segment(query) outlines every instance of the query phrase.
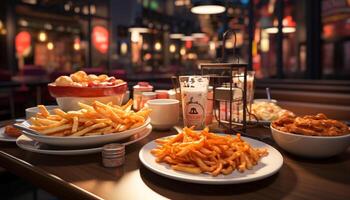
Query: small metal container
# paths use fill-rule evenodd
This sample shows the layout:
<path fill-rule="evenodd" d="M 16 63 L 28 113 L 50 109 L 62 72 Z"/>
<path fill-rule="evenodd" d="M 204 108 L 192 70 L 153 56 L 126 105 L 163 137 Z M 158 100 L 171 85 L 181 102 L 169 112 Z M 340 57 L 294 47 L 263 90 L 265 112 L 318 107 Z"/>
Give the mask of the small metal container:
<path fill-rule="evenodd" d="M 113 144 L 108 144 L 104 146 L 103 145 L 102 156 L 102 162 L 105 167 L 117 167 L 123 165 L 125 161 L 125 145 L 116 143 L 111 143 Z"/>

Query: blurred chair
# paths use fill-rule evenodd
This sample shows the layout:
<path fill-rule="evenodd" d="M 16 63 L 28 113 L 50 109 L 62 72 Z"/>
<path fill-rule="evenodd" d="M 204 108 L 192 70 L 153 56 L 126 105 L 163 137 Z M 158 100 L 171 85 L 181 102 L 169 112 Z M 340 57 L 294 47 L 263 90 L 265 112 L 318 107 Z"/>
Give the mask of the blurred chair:
<path fill-rule="evenodd" d="M 127 73 L 126 75 L 126 70 L 122 69 L 114 69 L 116 70 L 111 70 L 109 74 L 109 76 L 113 76 L 117 78 L 117 79 L 121 79 L 125 80 L 127 76 L 126 77 Z"/>
<path fill-rule="evenodd" d="M 86 72 L 88 74 L 97 74 L 95 75 L 106 74 L 107 72 L 107 70 L 102 67 L 86 67 L 82 69 L 80 69 Z"/>
<path fill-rule="evenodd" d="M 14 118 L 15 114 L 14 106 L 13 91 L 13 87 L 9 86 L 2 86 L 4 87 L 0 87 L 0 119 L 5 120 L 3 119 L 7 119 Z M 0 82 L 1 82 L 5 84 L 3 85 L 8 85 L 4 83 L 8 83 L 11 85 L 10 82 L 11 82 L 11 73 L 7 70 L 0 70 Z"/>
<path fill-rule="evenodd" d="M 34 65 L 26 65 L 23 67 L 22 74 L 24 76 L 43 76 L 47 75 L 47 72 L 43 67 Z"/>

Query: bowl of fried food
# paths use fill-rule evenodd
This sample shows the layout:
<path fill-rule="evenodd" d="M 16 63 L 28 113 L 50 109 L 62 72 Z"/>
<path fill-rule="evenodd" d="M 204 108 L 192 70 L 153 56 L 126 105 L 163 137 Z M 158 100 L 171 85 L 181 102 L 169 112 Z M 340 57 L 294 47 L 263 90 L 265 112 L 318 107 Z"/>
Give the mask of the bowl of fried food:
<path fill-rule="evenodd" d="M 343 122 L 327 118 L 325 114 L 320 113 L 316 115 L 307 115 L 302 117 L 288 116 L 289 115 L 283 116 L 272 122 L 270 127 L 271 129 L 273 138 L 278 145 L 285 150 L 293 154 L 313 158 L 322 158 L 334 156 L 339 154 L 346 150 L 350 145 L 350 134 L 349 127 Z"/>
<path fill-rule="evenodd" d="M 114 142 L 121 140 L 143 131 L 150 122 L 149 115 L 152 110 L 145 108 L 137 112 L 131 111 L 132 100 L 129 100 L 127 104 L 121 106 L 110 103 L 105 104 L 98 101 L 93 102 L 91 106 L 83 103 L 79 103 L 80 109 L 76 111 L 70 111 L 66 112 L 61 109 L 57 108 L 52 111 L 52 114 L 48 112 L 45 106 L 41 105 L 38 106 L 39 110 L 35 117 L 31 117 L 30 119 L 19 124 L 15 124 L 16 127 L 22 130 L 25 135 L 34 140 L 43 143 L 58 146 L 84 146 L 99 145 L 107 143 Z"/>
<path fill-rule="evenodd" d="M 93 74 L 87 74 L 83 71 L 79 71 L 68 76 L 61 76 L 56 79 L 55 82 L 48 84 L 48 89 L 52 97 L 56 98 L 57 103 L 62 110 L 67 111 L 76 110 L 80 109 L 78 102 L 87 104 L 91 105 L 94 101 L 98 101 L 104 103 L 112 102 L 112 103 L 117 105 L 121 105 L 122 101 L 127 89 L 127 85 L 125 81 L 111 77 L 103 74 L 98 76 Z"/>

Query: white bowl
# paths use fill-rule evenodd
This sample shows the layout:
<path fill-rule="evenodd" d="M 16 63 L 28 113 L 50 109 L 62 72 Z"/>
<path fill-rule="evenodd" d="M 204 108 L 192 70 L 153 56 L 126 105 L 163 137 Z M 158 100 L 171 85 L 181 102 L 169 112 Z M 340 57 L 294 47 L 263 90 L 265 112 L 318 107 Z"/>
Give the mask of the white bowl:
<path fill-rule="evenodd" d="M 274 128 L 270 125 L 271 130 L 273 138 L 278 145 L 285 150 L 293 154 L 313 158 L 322 158 L 334 156 L 341 153 L 347 149 L 350 145 L 350 134 L 345 135 L 341 136 L 308 136 L 297 134 L 289 133 L 278 130 Z"/>
<path fill-rule="evenodd" d="M 179 105 L 179 101 L 174 99 L 154 99 L 152 100 L 148 100 L 146 104 L 146 106 L 153 110 L 152 111 L 150 115 L 152 127 L 155 129 L 160 130 L 167 130 L 171 128 L 178 123 L 179 119 L 179 112 L 180 108 Z"/>
<path fill-rule="evenodd" d="M 38 107 L 31 107 L 26 109 L 25 108 L 26 118 L 27 119 L 31 118 L 29 117 L 34 117 L 39 111 Z M 54 109 L 59 107 L 56 105 L 48 105 L 46 106 L 45 106 L 48 111 L 50 112 Z"/>
<path fill-rule="evenodd" d="M 90 105 L 92 105 L 94 101 L 98 101 L 105 104 L 111 102 L 116 105 L 121 105 L 122 103 L 123 98 L 124 94 L 118 94 L 118 95 L 99 97 L 57 97 L 56 100 L 58 105 L 61 109 L 65 111 L 80 110 L 81 108 L 78 104 L 79 102 L 82 103 Z"/>

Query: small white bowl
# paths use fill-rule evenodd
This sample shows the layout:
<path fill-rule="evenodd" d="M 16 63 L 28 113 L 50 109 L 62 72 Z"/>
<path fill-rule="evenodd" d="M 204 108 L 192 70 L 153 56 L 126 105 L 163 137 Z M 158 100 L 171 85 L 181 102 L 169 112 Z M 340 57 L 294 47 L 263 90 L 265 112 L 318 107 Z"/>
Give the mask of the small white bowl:
<path fill-rule="evenodd" d="M 82 103 L 90 105 L 92 105 L 94 101 L 98 101 L 102 103 L 107 103 L 111 102 L 116 105 L 121 105 L 122 103 L 123 98 L 124 94 L 119 94 L 117 95 L 108 96 L 98 97 L 57 97 L 56 99 L 57 103 L 61 109 L 65 111 L 80 110 L 81 108 L 78 104 L 79 102 Z"/>
<path fill-rule="evenodd" d="M 174 99 L 154 99 L 152 100 L 148 100 L 146 104 L 146 106 L 153 110 L 152 111 L 150 115 L 152 127 L 157 130 L 167 130 L 171 128 L 178 123 L 179 119 L 180 108 L 179 105 L 179 101 Z"/>
<path fill-rule="evenodd" d="M 31 107 L 26 109 L 25 108 L 26 118 L 27 119 L 31 118 L 29 117 L 34 117 L 39 111 L 38 107 Z M 46 108 L 49 112 L 56 108 L 58 108 L 58 106 L 56 105 L 49 105 L 44 107 L 46 107 Z"/>
<path fill-rule="evenodd" d="M 334 156 L 341 153 L 347 149 L 350 145 L 350 134 L 345 135 L 341 136 L 308 136 L 297 134 L 289 133 L 278 130 L 274 128 L 270 125 L 272 136 L 275 141 L 280 147 L 289 152 L 296 155 L 313 158 L 324 158 Z"/>

